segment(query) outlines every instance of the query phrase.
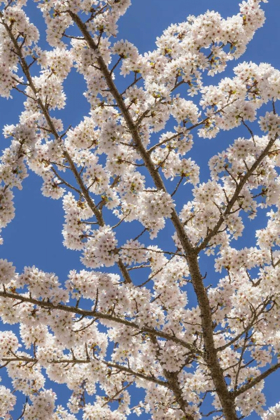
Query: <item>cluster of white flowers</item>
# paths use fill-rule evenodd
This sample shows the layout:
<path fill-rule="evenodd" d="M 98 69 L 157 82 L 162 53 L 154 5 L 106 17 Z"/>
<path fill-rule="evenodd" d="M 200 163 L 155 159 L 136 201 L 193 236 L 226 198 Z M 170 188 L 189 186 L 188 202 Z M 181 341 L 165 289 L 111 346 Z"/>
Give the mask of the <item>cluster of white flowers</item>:
<path fill-rule="evenodd" d="M 62 301 L 67 301 L 68 297 L 66 293 L 60 288 L 60 284 L 57 277 L 52 273 L 46 273 L 40 270 L 33 266 L 34 267 L 25 267 L 24 272 L 18 277 L 17 284 L 18 287 L 23 287 L 27 285 L 30 291 L 35 298 L 40 298 L 48 300 L 54 303 L 58 303 Z"/>
<path fill-rule="evenodd" d="M 262 415 L 262 419 L 265 420 L 277 420 L 279 418 L 280 414 L 280 404 L 276 404 L 274 407 L 270 407 L 268 411 L 267 411 Z"/>
<path fill-rule="evenodd" d="M 15 214 L 15 210 L 13 200 L 14 195 L 13 194 L 11 190 L 0 186 L 0 216 L 1 214 L 0 223 L 0 233 L 2 229 L 2 228 L 6 227 L 9 222 L 14 218 Z M 0 244 L 2 244 L 2 239 L 0 235 Z"/>
<path fill-rule="evenodd" d="M 197 106 L 191 101 L 187 101 L 183 98 L 180 98 L 178 95 L 177 97 L 173 99 L 172 107 L 171 112 L 172 116 L 176 119 L 178 123 L 183 122 L 185 123 L 189 121 L 193 124 L 197 123 L 199 116 L 199 114 Z"/>
<path fill-rule="evenodd" d="M 0 360 L 1 359 L 6 356 L 13 353 L 14 352 L 18 349 L 19 345 L 18 340 L 15 334 L 11 331 L 4 331 L 0 333 L 1 351 L 0 356 Z"/>
<path fill-rule="evenodd" d="M 272 112 L 267 112 L 265 116 L 264 117 L 260 117 L 260 126 L 263 131 L 269 133 L 269 137 L 273 138 L 277 137 L 280 130 L 280 117 Z"/>
<path fill-rule="evenodd" d="M 184 178 L 186 183 L 190 183 L 196 185 L 199 181 L 199 168 L 197 164 L 191 159 L 181 158 L 180 154 L 174 151 L 170 150 L 172 148 L 168 146 L 165 148 L 160 148 L 153 152 L 152 157 L 155 164 L 161 167 L 164 175 L 167 179 L 171 178 L 173 180 L 175 177 L 180 176 Z"/>
<path fill-rule="evenodd" d="M 115 410 L 111 411 L 112 410 L 108 407 L 104 407 L 105 406 L 101 403 L 97 403 L 93 405 L 91 404 L 86 404 L 84 409 L 83 420 L 98 420 L 102 418 L 105 418 L 109 420 L 125 420 L 126 416 L 123 414 Z"/>
<path fill-rule="evenodd" d="M 16 396 L 12 394 L 12 392 L 7 388 L 1 385 L 0 388 L 0 415 L 3 419 L 7 420 L 12 419 L 11 415 L 9 415 L 9 412 L 13 410 L 16 403 Z"/>
<path fill-rule="evenodd" d="M 3 63 L 0 63 L 0 74 L 1 80 L 0 95 L 3 97 L 9 98 L 11 89 L 13 88 L 15 84 L 13 79 L 11 71 L 9 71 L 9 69 L 7 65 Z"/>
<path fill-rule="evenodd" d="M 67 248 L 72 249 L 80 250 L 84 248 L 83 238 L 87 236 L 90 232 L 90 226 L 85 224 L 87 223 L 83 221 L 89 219 L 92 215 L 92 211 L 88 207 L 86 203 L 80 201 L 76 201 L 72 193 L 69 193 L 64 196 L 63 201 L 63 206 L 65 213 L 65 223 L 62 231 L 64 239 L 64 244 Z"/>
<path fill-rule="evenodd" d="M 109 267 L 115 264 L 118 259 L 118 256 L 116 252 L 117 241 L 115 237 L 115 232 L 113 232 L 110 226 L 104 226 L 97 229 L 92 232 L 92 237 L 88 239 L 86 248 L 84 249 L 84 253 L 82 259 L 83 264 L 87 267 L 93 268 L 100 267 L 104 266 Z"/>
<path fill-rule="evenodd" d="M 11 97 L 10 90 L 24 80 L 19 76 L 17 76 L 17 59 L 13 52 L 13 44 L 3 25 L 1 25 L 0 32 L 1 40 L 0 63 L 0 72 L 1 78 L 0 95 L 7 98 Z M 22 43 L 24 39 L 24 50 L 27 50 L 33 43 L 37 43 L 39 36 L 39 32 L 35 25 L 31 24 L 28 17 L 22 9 L 23 4 L 19 4 L 12 5 L 10 3 L 8 8 L 6 6 L 1 14 L 1 22 L 5 22 L 6 25 L 10 27 L 10 31 L 15 38 L 20 37 Z"/>
<path fill-rule="evenodd" d="M 5 8 L 3 11 L 2 17 L 5 22 L 12 24 L 11 28 L 13 35 L 17 37 L 19 33 L 20 34 L 24 34 L 24 42 L 25 46 L 30 46 L 33 42 L 37 42 L 39 38 L 39 32 L 34 24 L 30 23 L 29 19 L 26 14 L 22 9 L 22 5 L 20 3 L 19 5 L 15 5 Z"/>
<path fill-rule="evenodd" d="M 0 284 L 8 284 L 12 280 L 15 275 L 15 268 L 14 268 L 12 263 L 11 263 L 6 260 L 0 259 Z"/>
<path fill-rule="evenodd" d="M 272 249 L 275 246 L 279 245 L 280 241 L 279 234 L 279 227 L 280 223 L 279 218 L 279 213 L 272 210 L 267 214 L 269 217 L 269 219 L 265 228 L 258 230 L 257 229 L 256 235 L 257 239 L 257 243 L 260 248 L 264 250 L 268 249 Z"/>
<path fill-rule="evenodd" d="M 64 48 L 56 48 L 50 51 L 42 51 L 37 49 L 36 52 L 38 56 L 37 63 L 41 65 L 42 69 L 47 69 L 48 77 L 53 77 L 50 75 L 54 75 L 63 81 L 67 77 L 70 71 L 72 66 L 73 58 L 71 52 Z"/>
<path fill-rule="evenodd" d="M 147 252 L 145 249 L 144 245 L 139 242 L 140 241 L 132 240 L 128 240 L 122 247 L 121 253 L 120 253 L 122 260 L 125 264 L 132 265 L 137 263 L 141 263 L 146 261 L 146 256 Z"/>
<path fill-rule="evenodd" d="M 165 222 L 164 218 L 168 218 L 171 216 L 174 206 L 172 198 L 169 194 L 162 191 L 152 190 L 148 192 L 142 192 L 139 194 L 140 198 L 139 203 L 140 207 L 140 213 L 137 218 L 150 232 L 151 238 L 156 237 L 159 230 L 163 229 Z"/>
<path fill-rule="evenodd" d="M 129 59 L 134 60 L 137 58 L 138 54 L 137 48 L 132 44 L 130 42 L 121 40 L 115 43 L 112 49 L 112 52 L 118 55 L 123 59 L 131 58 Z"/>
<path fill-rule="evenodd" d="M 14 363 L 10 363 L 7 367 L 7 372 L 9 376 L 12 380 L 13 388 L 28 396 L 28 397 L 38 393 L 39 390 L 44 387 L 45 383 L 45 378 L 41 371 L 41 366 L 37 365 L 30 371 L 29 366 L 25 365 L 21 366 L 21 361 L 15 361 Z M 26 353 L 18 352 L 19 357 L 23 356 L 28 356 Z M 20 365 L 21 369 L 18 369 Z"/>
<path fill-rule="evenodd" d="M 50 390 L 42 391 L 37 395 L 33 395 L 29 397 L 33 405 L 27 404 L 26 409 L 23 417 L 27 420 L 31 420 L 35 418 L 39 420 L 44 420 L 46 417 L 52 419 L 55 405 L 56 394 Z"/>
<path fill-rule="evenodd" d="M 201 89 L 202 93 L 202 97 L 200 104 L 205 111 L 208 118 L 203 128 L 199 130 L 199 135 L 208 138 L 212 138 L 216 136 L 220 129 L 225 130 L 229 130 L 240 125 L 244 121 L 254 121 L 257 115 L 256 111 L 265 103 L 272 99 L 277 100 L 279 97 L 279 70 L 274 69 L 271 65 L 262 63 L 259 66 L 251 62 L 247 63 L 243 62 L 233 69 L 236 75 L 233 79 L 227 78 L 223 79 L 217 86 L 210 85 Z M 276 116 L 270 118 L 272 123 L 269 123 L 269 117 L 270 113 L 267 113 L 268 122 L 263 121 L 261 125 L 264 131 L 275 130 L 279 123 Z"/>
<path fill-rule="evenodd" d="M 96 147 L 99 139 L 99 134 L 98 130 L 94 130 L 95 126 L 94 122 L 90 117 L 85 117 L 83 121 L 73 129 L 68 132 L 67 136 L 66 145 L 70 148 L 74 147 L 75 148 L 88 149 Z"/>

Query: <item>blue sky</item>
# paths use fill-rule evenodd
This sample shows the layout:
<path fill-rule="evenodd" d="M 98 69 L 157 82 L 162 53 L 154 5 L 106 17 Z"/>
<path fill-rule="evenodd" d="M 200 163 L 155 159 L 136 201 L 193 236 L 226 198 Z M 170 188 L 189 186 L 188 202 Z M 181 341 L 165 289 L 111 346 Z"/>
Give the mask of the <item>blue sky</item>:
<path fill-rule="evenodd" d="M 16 217 L 3 232 L 4 244 L 0 249 L 0 258 L 5 258 L 14 263 L 19 273 L 24 267 L 34 265 L 45 271 L 54 272 L 60 277 L 61 283 L 65 280 L 68 272 L 72 269 L 81 269 L 80 256 L 78 252 L 68 250 L 62 246 L 62 232 L 63 216 L 61 201 L 50 200 L 41 195 L 40 190 L 42 182 L 37 176 L 31 174 L 24 182 L 22 191 L 15 191 Z M 181 22 L 190 14 L 197 15 L 203 13 L 207 10 L 216 10 L 224 17 L 237 13 L 239 1 L 235 0 L 132 0 L 132 4 L 127 13 L 119 22 L 119 39 L 126 39 L 135 44 L 141 53 L 154 49 L 156 37 L 160 35 L 165 28 L 171 24 Z M 280 70 L 280 56 L 279 52 L 280 34 L 280 0 L 270 0 L 268 4 L 263 4 L 267 20 L 265 26 L 258 31 L 240 61 L 268 62 Z M 89 111 L 89 106 L 82 95 L 84 84 L 72 71 L 65 84 L 65 89 L 68 99 L 66 108 L 58 114 L 63 119 L 66 127 L 70 124 L 74 127 Z M 235 131 L 221 133 L 216 139 L 210 140 L 195 138 L 195 144 L 192 156 L 201 164 L 201 177 L 207 179 L 208 175 L 207 161 L 211 155 L 223 149 L 236 138 L 242 135 L 246 136 L 246 132 L 242 128 Z M 0 99 L 0 125 L 2 131 L 3 125 L 17 123 L 19 113 L 22 109 L 22 97 L 16 93 L 13 100 Z M 266 391 L 268 406 L 276 404 L 279 394 L 277 384 L 280 378 L 280 372 L 267 380 Z M 44 25 L 39 12 L 31 0 L 28 5 L 30 20 L 37 25 L 42 32 L 42 46 L 46 47 L 44 40 Z M 251 245 L 254 238 L 252 227 L 260 227 L 264 222 L 260 216 L 257 221 L 251 222 L 247 235 L 239 245 Z M 233 68 L 238 62 L 231 62 L 226 72 L 213 79 L 207 77 L 205 81 L 210 84 L 222 77 L 230 76 Z M 0 134 L 0 150 L 9 145 L 8 141 Z M 203 262 L 203 268 L 211 273 L 208 260 Z M 168 243 L 165 232 L 160 238 Z M 168 225 L 167 232 L 171 233 L 172 229 Z M 184 193 L 188 193 L 191 189 L 186 189 Z M 61 401 L 66 400 L 60 395 Z M 252 415 L 250 419 L 258 418 Z M 4 374 L 4 383 L 6 378 Z"/>

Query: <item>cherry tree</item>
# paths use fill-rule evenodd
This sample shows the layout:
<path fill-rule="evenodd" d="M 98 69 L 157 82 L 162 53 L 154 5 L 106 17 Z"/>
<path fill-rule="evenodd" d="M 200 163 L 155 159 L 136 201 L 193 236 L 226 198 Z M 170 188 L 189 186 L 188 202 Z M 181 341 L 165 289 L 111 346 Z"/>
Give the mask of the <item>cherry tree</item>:
<path fill-rule="evenodd" d="M 15 125 L 4 126 L 4 136 L 10 140 L 10 146 L 3 151 L 0 166 L 0 228 L 4 228 L 14 217 L 13 191 L 22 187 L 29 171 L 43 178 L 42 195 L 61 201 L 65 215 L 62 244 L 69 249 L 80 253 L 84 269 L 77 271 L 71 265 L 67 281 L 33 266 L 18 274 L 11 261 L 0 259 L 0 313 L 3 325 L 0 332 L 0 363 L 11 379 L 11 388 L 0 384 L 0 418 L 10 419 L 24 396 L 20 419 L 119 420 L 130 418 L 197 420 L 203 418 L 234 420 L 254 415 L 265 420 L 280 419 L 280 403 L 265 412 L 265 379 L 280 367 L 280 288 L 280 215 L 279 211 L 280 121 L 275 102 L 280 98 L 280 72 L 268 64 L 236 63 L 233 77 L 222 77 L 213 85 L 204 82 L 203 77 L 224 72 L 228 62 L 239 58 L 265 19 L 260 0 L 242 1 L 238 14 L 226 19 L 211 11 L 170 26 L 156 41 L 156 50 L 142 54 L 130 41 L 117 39 L 118 21 L 130 5 L 130 0 L 37 0 L 46 23 L 49 49 L 42 49 L 37 28 L 28 18 L 25 0 L 0 0 L 0 95 L 9 99 L 15 90 L 23 95 L 24 109 Z M 69 72 L 75 70 L 86 83 L 85 95 L 91 110 L 76 127 L 65 127 L 59 112 L 67 104 L 63 86 Z M 246 136 L 237 138 L 223 151 L 210 157 L 210 178 L 200 182 L 200 162 L 192 159 L 192 148 L 196 138 L 214 139 L 220 131 L 228 131 L 243 125 Z M 237 240 L 247 233 L 247 219 L 254 219 L 262 209 L 267 209 L 262 229 L 255 231 L 255 246 L 240 249 Z M 56 403 L 57 396 L 49 385 L 52 381 L 71 390 L 72 394 L 65 408 Z M 201 268 L 202 259 L 214 267 L 217 275 L 209 280 Z M 165 247 L 159 235 L 172 229 L 171 246 Z M 20 323 L 18 335 L 8 326 Z M 137 389 L 139 398 L 135 405 L 130 401 Z M 195 303 L 187 301 L 190 293 L 195 293 Z M 252 128 L 257 121 L 260 136 Z M 119 90 L 120 79 L 127 87 Z"/>

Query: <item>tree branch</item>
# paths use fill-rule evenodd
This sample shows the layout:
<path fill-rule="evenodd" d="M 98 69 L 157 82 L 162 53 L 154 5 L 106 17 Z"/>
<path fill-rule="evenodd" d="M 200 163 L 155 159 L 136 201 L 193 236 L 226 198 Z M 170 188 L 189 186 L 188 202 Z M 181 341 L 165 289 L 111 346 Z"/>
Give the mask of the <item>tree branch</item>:
<path fill-rule="evenodd" d="M 173 207 L 172 211 L 171 220 L 175 228 L 185 253 L 186 258 L 188 263 L 193 285 L 198 301 L 201 314 L 203 335 L 205 347 L 205 353 L 204 357 L 212 376 L 213 381 L 223 409 L 226 420 L 237 420 L 234 401 L 228 390 L 222 369 L 219 363 L 214 343 L 212 324 L 212 316 L 207 292 L 204 286 L 198 263 L 198 252 L 193 248 L 177 213 Z M 126 107 L 122 97 L 116 87 L 104 60 L 99 52 L 98 48 L 80 17 L 71 11 L 67 11 L 80 30 L 90 48 L 97 53 L 97 61 L 104 78 L 105 79 L 109 90 L 113 96 L 121 112 L 138 151 L 158 190 L 167 192 L 164 184 L 149 154 L 142 143 L 138 128 Z"/>

